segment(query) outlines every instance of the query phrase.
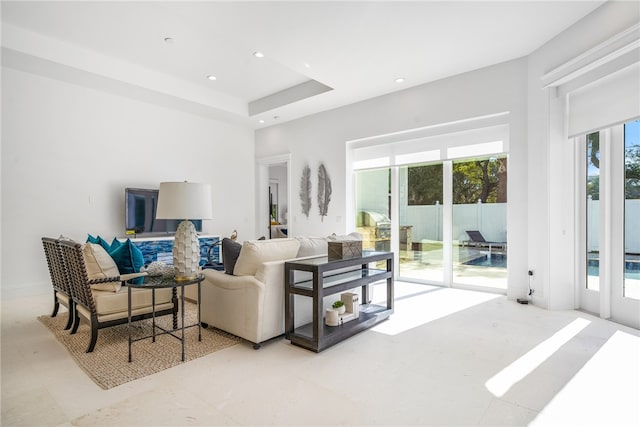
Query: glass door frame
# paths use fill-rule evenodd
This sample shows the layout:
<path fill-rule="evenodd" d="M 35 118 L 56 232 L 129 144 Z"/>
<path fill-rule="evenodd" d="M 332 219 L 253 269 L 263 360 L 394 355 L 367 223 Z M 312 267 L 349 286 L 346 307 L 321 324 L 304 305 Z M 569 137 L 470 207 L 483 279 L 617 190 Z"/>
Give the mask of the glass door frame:
<path fill-rule="evenodd" d="M 574 145 L 576 164 L 575 233 L 577 237 L 575 243 L 576 252 L 575 275 L 576 280 L 575 307 L 618 322 L 638 328 L 640 324 L 640 301 L 623 296 L 625 251 L 624 242 L 624 175 L 625 171 L 624 160 L 624 124 L 600 130 L 600 179 L 599 202 L 599 267 L 600 283 L 599 290 L 587 289 L 587 249 L 586 232 L 587 228 L 586 189 L 585 180 L 587 175 L 586 154 L 586 135 L 575 138 Z"/>
<path fill-rule="evenodd" d="M 468 159 L 463 157 L 441 161 L 443 168 L 442 234 L 443 248 L 443 283 L 436 283 L 402 276 L 400 266 L 400 256 L 394 257 L 394 269 L 397 273 L 397 279 L 409 282 L 421 283 L 438 286 L 472 290 L 502 294 L 506 294 L 508 289 L 472 285 L 454 282 L 453 247 L 453 163 Z M 380 169 L 388 169 L 390 174 L 390 208 L 391 232 L 390 249 L 395 253 L 399 254 L 400 242 L 400 168 L 407 165 L 396 165 Z M 507 170 L 510 166 L 509 157 L 509 152 L 491 154 L 486 156 L 505 156 L 507 160 Z M 507 262 L 509 262 L 508 252 L 509 248 L 507 245 Z M 467 158 L 474 160 L 477 156 Z M 353 171 L 355 180 L 355 174 L 359 171 Z M 354 207 L 358 203 L 354 201 Z M 507 276 L 509 271 L 507 266 Z"/>

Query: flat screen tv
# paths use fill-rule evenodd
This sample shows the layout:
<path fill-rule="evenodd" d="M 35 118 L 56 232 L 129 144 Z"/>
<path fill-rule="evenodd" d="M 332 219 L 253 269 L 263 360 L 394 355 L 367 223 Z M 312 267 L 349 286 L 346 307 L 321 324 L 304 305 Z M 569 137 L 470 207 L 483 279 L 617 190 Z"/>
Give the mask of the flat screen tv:
<path fill-rule="evenodd" d="M 155 189 L 125 188 L 125 226 L 127 234 L 145 234 L 149 233 L 166 234 L 174 234 L 179 224 L 182 220 L 178 219 L 174 220 L 155 219 L 157 209 L 159 190 Z M 198 233 L 202 231 L 202 220 L 192 220 Z"/>

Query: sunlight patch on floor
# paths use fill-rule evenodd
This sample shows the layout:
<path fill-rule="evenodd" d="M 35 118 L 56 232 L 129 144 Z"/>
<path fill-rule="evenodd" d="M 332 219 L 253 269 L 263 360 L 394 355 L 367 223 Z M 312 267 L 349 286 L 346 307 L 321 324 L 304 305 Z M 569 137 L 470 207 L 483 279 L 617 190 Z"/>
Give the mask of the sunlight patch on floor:
<path fill-rule="evenodd" d="M 593 425 L 640 425 L 640 344 L 640 337 L 617 330 L 598 351 L 548 404 L 529 426 L 560 425 L 578 425 L 582 426 Z"/>
<path fill-rule="evenodd" d="M 386 321 L 372 328 L 373 331 L 389 335 L 396 335 L 414 328 L 496 298 L 500 298 L 500 295 L 455 289 L 445 288 L 440 288 L 436 290 L 430 290 L 400 299 L 396 298 L 394 306 L 394 314 Z"/>
<path fill-rule="evenodd" d="M 585 319 L 578 318 L 544 341 L 505 368 L 487 381 L 485 385 L 490 392 L 497 397 L 502 397 L 510 388 L 528 375 L 556 352 L 565 344 L 592 322 Z"/>

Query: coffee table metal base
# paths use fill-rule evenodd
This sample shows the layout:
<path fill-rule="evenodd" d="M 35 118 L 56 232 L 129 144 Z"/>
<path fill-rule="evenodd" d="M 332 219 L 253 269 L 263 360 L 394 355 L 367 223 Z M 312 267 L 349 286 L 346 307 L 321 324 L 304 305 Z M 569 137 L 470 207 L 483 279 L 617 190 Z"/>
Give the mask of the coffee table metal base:
<path fill-rule="evenodd" d="M 185 361 L 185 330 L 194 327 L 198 327 L 198 341 L 202 342 L 201 325 L 201 313 L 199 301 L 201 300 L 201 282 L 205 276 L 199 275 L 196 279 L 189 281 L 176 281 L 172 279 L 165 279 L 154 283 L 152 277 L 150 281 L 145 277 L 145 283 L 141 285 L 135 285 L 127 282 L 128 292 L 128 361 L 132 363 L 132 343 L 151 338 L 152 342 L 156 342 L 156 336 L 169 335 L 181 341 L 181 361 Z M 177 302 L 177 288 L 181 287 L 181 295 L 184 295 L 184 287 L 190 285 L 197 284 L 198 295 L 197 306 L 197 324 L 185 325 L 184 297 L 181 298 L 181 327 L 178 329 L 176 313 L 173 314 L 173 329 L 166 329 L 156 323 L 155 308 L 155 290 L 170 287 L 172 288 L 172 301 Z M 132 318 L 131 307 L 131 292 L 134 287 L 151 289 L 152 293 L 152 333 L 143 337 L 133 338 L 131 333 L 132 329 L 131 318 Z"/>

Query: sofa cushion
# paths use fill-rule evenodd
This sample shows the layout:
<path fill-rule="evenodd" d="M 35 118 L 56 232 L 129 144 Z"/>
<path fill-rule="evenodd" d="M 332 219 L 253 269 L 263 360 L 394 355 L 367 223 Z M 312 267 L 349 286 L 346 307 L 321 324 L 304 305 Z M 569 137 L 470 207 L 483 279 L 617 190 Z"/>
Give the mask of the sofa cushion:
<path fill-rule="evenodd" d="M 362 234 L 357 232 L 353 232 L 347 235 L 337 235 L 334 233 L 326 238 L 330 241 L 344 241 L 363 240 L 362 235 Z"/>
<path fill-rule="evenodd" d="M 300 245 L 296 258 L 304 257 L 308 257 L 316 255 L 326 255 L 328 252 L 328 238 L 320 237 L 312 237 L 300 236 L 294 238 L 299 241 Z"/>
<path fill-rule="evenodd" d="M 144 265 L 144 258 L 141 250 L 132 243 L 130 239 L 128 239 L 114 250 L 109 253 L 115 262 L 120 273 L 123 274 L 138 273 Z M 140 283 L 144 279 L 140 278 L 135 280 L 134 283 Z"/>
<path fill-rule="evenodd" d="M 226 274 L 233 275 L 235 266 L 241 250 L 243 245 L 229 238 L 223 238 L 221 245 L 222 247 L 222 256 L 224 268 Z"/>
<path fill-rule="evenodd" d="M 111 277 L 119 277 L 120 274 L 117 265 L 111 257 L 101 245 L 96 243 L 85 243 L 82 248 L 82 251 L 89 280 L 105 279 Z M 98 290 L 116 292 L 120 291 L 121 281 L 115 281 L 104 283 L 91 285 L 92 290 Z"/>
<path fill-rule="evenodd" d="M 284 239 L 278 239 L 255 241 L 245 241 L 242 246 L 241 250 L 234 269 L 234 275 L 239 276 L 245 276 L 247 275 L 254 276 L 260 264 L 264 262 L 291 259 L 296 257 L 300 244 L 295 238 L 286 238 Z"/>

